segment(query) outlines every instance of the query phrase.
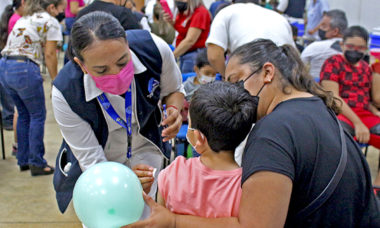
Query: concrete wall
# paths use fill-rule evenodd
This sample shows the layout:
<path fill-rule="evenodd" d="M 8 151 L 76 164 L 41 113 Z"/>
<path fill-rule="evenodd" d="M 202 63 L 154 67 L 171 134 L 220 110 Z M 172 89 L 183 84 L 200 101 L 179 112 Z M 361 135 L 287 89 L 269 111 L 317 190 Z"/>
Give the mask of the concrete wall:
<path fill-rule="evenodd" d="M 350 25 L 360 25 L 372 32 L 374 27 L 380 27 L 380 0 L 328 0 L 331 9 L 340 9 L 346 12 L 347 17 Z"/>

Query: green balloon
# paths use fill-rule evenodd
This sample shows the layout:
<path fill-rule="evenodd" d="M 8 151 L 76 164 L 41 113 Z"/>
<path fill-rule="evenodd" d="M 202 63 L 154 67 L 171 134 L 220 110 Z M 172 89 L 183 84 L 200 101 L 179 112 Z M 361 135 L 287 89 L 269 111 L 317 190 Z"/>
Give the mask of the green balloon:
<path fill-rule="evenodd" d="M 95 165 L 84 172 L 78 179 L 75 185 L 73 195 L 73 201 L 75 212 L 82 223 L 89 228 L 115 228 L 130 224 L 138 221 L 142 214 L 144 206 L 144 201 L 142 195 L 142 187 L 137 177 L 133 171 L 124 165 L 116 162 L 103 162 Z"/>

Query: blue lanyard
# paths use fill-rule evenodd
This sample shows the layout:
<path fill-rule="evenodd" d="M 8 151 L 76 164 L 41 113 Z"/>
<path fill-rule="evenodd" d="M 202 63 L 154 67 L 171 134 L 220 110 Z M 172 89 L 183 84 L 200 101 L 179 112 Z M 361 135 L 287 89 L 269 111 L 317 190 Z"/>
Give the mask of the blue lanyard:
<path fill-rule="evenodd" d="M 131 158 L 132 154 L 131 150 L 132 144 L 132 95 L 131 86 L 126 93 L 125 96 L 125 106 L 126 118 L 126 122 L 117 114 L 115 110 L 112 106 L 105 94 L 103 93 L 97 97 L 98 100 L 102 106 L 108 114 L 114 121 L 127 130 L 128 140 L 128 144 L 127 159 Z"/>

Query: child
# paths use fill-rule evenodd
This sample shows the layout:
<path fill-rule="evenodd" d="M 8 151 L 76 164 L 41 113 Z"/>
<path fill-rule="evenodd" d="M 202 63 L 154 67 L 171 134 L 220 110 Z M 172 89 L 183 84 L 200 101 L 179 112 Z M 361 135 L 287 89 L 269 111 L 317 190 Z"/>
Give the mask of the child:
<path fill-rule="evenodd" d="M 241 193 L 241 180 L 242 170 L 234 160 L 234 149 L 242 142 L 249 132 L 256 115 L 254 104 L 254 98 L 243 88 L 231 83 L 217 81 L 201 86 L 194 94 L 191 101 L 189 113 L 189 125 L 187 136 L 189 142 L 201 156 L 196 158 L 191 158 L 187 160 L 181 156 L 177 157 L 174 162 L 161 172 L 158 177 L 158 203 L 178 214 L 194 215 L 211 218 L 238 216 Z"/>
<path fill-rule="evenodd" d="M 185 98 L 187 102 L 189 102 L 195 91 L 199 88 L 201 84 L 205 84 L 216 80 L 216 71 L 210 64 L 208 60 L 207 53 L 207 49 L 202 49 L 197 55 L 195 62 L 194 70 L 196 74 L 196 76 L 190 77 L 184 82 L 184 87 L 186 94 Z"/>
<path fill-rule="evenodd" d="M 344 33 L 342 46 L 343 54 L 333 56 L 326 60 L 324 64 L 320 75 L 321 85 L 327 90 L 333 92 L 336 97 L 342 101 L 342 112 L 338 117 L 341 121 L 343 127 L 361 143 L 367 143 L 377 148 L 380 148 L 380 111 L 376 108 L 374 104 L 378 103 L 380 92 L 377 88 L 378 84 L 376 83 L 378 75 L 372 73 L 370 66 L 363 59 L 367 51 L 368 40 L 369 36 L 367 31 L 363 28 L 359 26 L 352 26 Z M 380 192 L 380 172 L 373 184 L 375 188 L 376 192 Z"/>

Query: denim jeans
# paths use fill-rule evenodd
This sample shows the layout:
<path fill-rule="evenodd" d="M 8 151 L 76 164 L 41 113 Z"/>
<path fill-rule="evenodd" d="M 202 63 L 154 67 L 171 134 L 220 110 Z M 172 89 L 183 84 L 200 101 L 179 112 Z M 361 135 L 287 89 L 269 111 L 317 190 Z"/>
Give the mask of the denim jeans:
<path fill-rule="evenodd" d="M 45 152 L 43 140 L 44 134 L 44 126 L 46 115 L 45 98 L 43 88 L 43 81 L 40 72 L 39 66 L 30 61 L 9 60 L 9 59 L 2 58 L 0 61 L 0 82 L 13 99 L 19 114 L 17 125 L 18 149 L 17 157 L 19 166 L 28 165 L 33 165 L 41 167 L 45 167 L 47 163 L 43 157 Z"/>
<path fill-rule="evenodd" d="M 14 105 L 14 104 L 13 100 L 9 94 L 6 91 L 0 83 L 0 104 L 2 107 L 2 122 L 5 127 L 13 127 Z"/>
<path fill-rule="evenodd" d="M 195 60 L 197 55 L 197 51 L 195 50 L 196 51 L 189 52 L 181 56 L 180 57 L 180 67 L 181 73 L 185 73 L 194 72 L 194 70 Z"/>

